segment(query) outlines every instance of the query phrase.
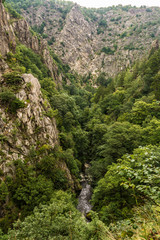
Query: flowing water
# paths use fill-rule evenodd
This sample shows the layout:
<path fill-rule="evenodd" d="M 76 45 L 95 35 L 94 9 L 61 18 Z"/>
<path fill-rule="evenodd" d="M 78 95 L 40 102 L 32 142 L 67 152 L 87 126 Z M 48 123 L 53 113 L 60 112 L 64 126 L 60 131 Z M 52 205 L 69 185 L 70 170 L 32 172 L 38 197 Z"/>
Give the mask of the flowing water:
<path fill-rule="evenodd" d="M 88 212 L 92 209 L 92 207 L 90 203 L 91 198 L 92 194 L 92 189 L 90 184 L 91 180 L 87 173 L 86 172 L 86 168 L 87 170 L 88 166 L 86 163 L 85 169 L 85 173 L 81 175 L 81 179 L 82 179 L 81 181 L 82 189 L 79 196 L 78 200 L 78 204 L 77 209 L 85 216 L 86 216 Z"/>

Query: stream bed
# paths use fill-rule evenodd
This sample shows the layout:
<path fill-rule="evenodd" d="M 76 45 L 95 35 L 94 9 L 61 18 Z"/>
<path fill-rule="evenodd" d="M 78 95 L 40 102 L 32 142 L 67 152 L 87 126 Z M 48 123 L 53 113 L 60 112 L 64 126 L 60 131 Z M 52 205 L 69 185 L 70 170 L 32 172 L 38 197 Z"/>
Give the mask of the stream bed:
<path fill-rule="evenodd" d="M 78 198 L 78 204 L 77 208 L 86 218 L 87 213 L 92 209 L 92 205 L 90 203 L 91 198 L 92 194 L 91 180 L 90 175 L 89 177 L 86 171 L 89 166 L 88 164 L 85 164 L 85 173 L 81 174 L 81 181 L 82 189 Z"/>

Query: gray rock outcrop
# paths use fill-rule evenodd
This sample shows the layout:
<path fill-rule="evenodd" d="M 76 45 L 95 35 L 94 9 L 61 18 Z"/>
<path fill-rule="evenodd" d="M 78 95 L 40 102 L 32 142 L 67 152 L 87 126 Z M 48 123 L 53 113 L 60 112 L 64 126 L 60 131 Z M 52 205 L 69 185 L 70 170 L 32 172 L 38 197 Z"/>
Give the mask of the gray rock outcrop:
<path fill-rule="evenodd" d="M 46 112 L 50 110 L 50 106 L 47 100 L 43 100 L 42 93 L 41 94 L 39 81 L 31 74 L 25 74 L 22 76 L 24 81 L 19 91 L 16 95 L 16 97 L 25 103 L 25 107 L 18 110 L 16 115 L 12 116 L 6 112 L 4 108 L 0 107 L 0 134 L 1 138 L 0 145 L 1 152 L 0 156 L 1 162 L 3 160 L 3 156 L 10 161 L 11 160 L 15 160 L 18 158 L 22 159 L 28 155 L 32 145 L 36 150 L 40 146 L 48 144 L 53 149 L 57 143 L 58 145 L 58 133 L 55 120 L 54 118 L 49 118 Z"/>
<path fill-rule="evenodd" d="M 85 75 L 91 73 L 97 77 L 101 72 L 105 72 L 109 76 L 115 76 L 120 71 L 132 64 L 136 60 L 145 56 L 150 49 L 152 43 L 155 38 L 160 39 L 159 14 L 160 9 L 157 7 L 146 8 L 145 6 L 139 8 L 128 6 L 120 6 L 98 9 L 86 9 L 73 3 L 66 3 L 46 1 L 45 4 L 41 3 L 35 8 L 34 6 L 30 6 L 29 10 L 22 9 L 23 15 L 32 26 L 42 30 L 41 26 L 46 25 L 43 28 L 43 33 L 50 42 L 50 46 L 64 62 L 81 75 Z"/>
<path fill-rule="evenodd" d="M 55 80 L 58 84 L 59 80 L 57 73 L 57 67 L 54 63 L 53 58 L 52 58 L 48 49 L 47 41 L 42 39 L 43 38 L 39 39 L 38 38 L 37 36 L 33 36 L 30 30 L 30 28 L 26 20 L 22 19 L 19 20 L 12 23 L 13 27 L 13 28 L 16 35 L 21 43 L 32 49 L 36 53 L 41 55 L 45 64 L 50 71 L 51 75 Z"/>
<path fill-rule="evenodd" d="M 9 15 L 5 10 L 3 5 L 1 1 L 0 3 L 0 53 L 3 57 L 4 56 L 12 49 L 14 50 L 16 46 L 16 40 L 14 32 L 12 26 L 10 24 L 10 19 Z"/>
<path fill-rule="evenodd" d="M 3 172 L 5 177 L 7 174 L 14 175 L 14 170 L 13 161 L 19 159 L 23 161 L 30 153 L 32 148 L 36 151 L 40 149 L 53 149 L 59 144 L 57 127 L 55 118 L 51 114 L 52 110 L 48 101 L 48 100 L 43 97 L 39 81 L 31 74 L 22 74 L 22 83 L 15 92 L 17 98 L 25 103 L 24 108 L 20 108 L 14 113 L 8 112 L 8 106 L 4 104 L 0 101 L 0 168 Z M 26 21 L 22 19 L 13 21 L 11 26 L 11 22 L 9 14 L 4 10 L 3 4 L 0 3 L 0 90 L 4 87 L 7 89 L 3 76 L 4 73 L 12 71 L 6 61 L 6 56 L 8 52 L 14 52 L 16 45 L 16 40 L 17 36 L 21 43 L 34 50 L 37 54 L 41 54 L 46 65 L 55 79 L 56 69 L 52 58 L 50 55 L 46 41 L 42 40 L 38 41 L 37 37 L 32 35 L 29 30 L 29 26 Z M 66 164 L 63 160 L 60 160 L 57 166 L 55 166 L 63 171 L 68 180 L 68 185 L 74 190 L 74 181 Z"/>

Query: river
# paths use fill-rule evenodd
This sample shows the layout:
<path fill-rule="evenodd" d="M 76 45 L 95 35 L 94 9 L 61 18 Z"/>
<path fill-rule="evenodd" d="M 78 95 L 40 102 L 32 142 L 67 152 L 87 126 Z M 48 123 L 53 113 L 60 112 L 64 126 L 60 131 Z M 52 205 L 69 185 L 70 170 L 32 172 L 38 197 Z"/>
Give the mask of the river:
<path fill-rule="evenodd" d="M 85 172 L 81 174 L 81 183 L 82 189 L 78 198 L 78 204 L 77 208 L 86 218 L 87 213 L 92 209 L 92 205 L 90 203 L 91 198 L 92 194 L 91 179 L 89 175 L 87 174 L 87 170 L 89 167 L 89 165 L 87 164 L 85 164 Z"/>

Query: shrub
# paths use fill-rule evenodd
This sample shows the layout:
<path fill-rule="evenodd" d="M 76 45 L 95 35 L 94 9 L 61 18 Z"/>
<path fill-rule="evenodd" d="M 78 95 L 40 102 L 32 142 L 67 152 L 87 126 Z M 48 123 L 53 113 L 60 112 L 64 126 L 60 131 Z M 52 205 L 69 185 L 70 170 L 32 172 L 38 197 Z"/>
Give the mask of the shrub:
<path fill-rule="evenodd" d="M 100 28 L 99 29 L 98 27 L 97 32 L 98 35 L 102 33 L 103 35 L 104 31 Z"/>
<path fill-rule="evenodd" d="M 5 79 L 6 84 L 11 85 L 17 85 L 21 84 L 23 79 L 22 78 L 17 72 L 10 72 L 12 73 L 7 73 L 3 75 L 4 81 Z"/>
<path fill-rule="evenodd" d="M 15 11 L 11 6 L 10 4 L 6 3 L 5 2 L 5 7 L 6 7 L 11 16 L 12 17 L 16 19 L 21 19 L 22 18 L 20 14 Z M 4 4 L 4 0 L 2 1 Z"/>
<path fill-rule="evenodd" d="M 152 9 L 148 8 L 147 7 L 146 12 L 152 12 Z"/>
<path fill-rule="evenodd" d="M 55 38 L 53 37 L 49 40 L 48 41 L 48 45 L 52 45 L 55 41 Z"/>
<path fill-rule="evenodd" d="M 127 32 L 123 32 L 120 36 L 120 38 L 123 38 L 127 36 Z"/>
<path fill-rule="evenodd" d="M 0 95 L 0 102 L 2 105 L 7 107 L 9 112 L 12 113 L 16 113 L 17 110 L 21 108 L 24 108 L 25 107 L 25 103 L 17 98 L 14 93 L 8 90 L 1 92 Z"/>
<path fill-rule="evenodd" d="M 102 27 L 106 28 L 107 27 L 107 23 L 105 19 L 101 19 L 99 22 L 99 26 Z"/>
<path fill-rule="evenodd" d="M 140 147 L 134 150 L 132 155 L 127 154 L 122 157 L 116 164 L 112 164 L 109 168 L 104 178 L 103 178 L 98 182 L 98 186 L 95 188 L 93 196 L 93 203 L 100 214 L 102 219 L 106 222 L 123 219 L 133 214 L 133 207 L 143 205 L 147 201 L 151 203 L 159 203 L 160 189 L 159 191 L 160 178 L 159 180 L 160 166 L 159 158 L 160 156 L 160 152 L 159 154 L 160 147 L 150 145 L 145 147 Z"/>
<path fill-rule="evenodd" d="M 113 55 L 114 54 L 114 50 L 113 50 L 109 47 L 103 47 L 101 50 L 101 52 L 103 52 L 108 55 Z"/>
<path fill-rule="evenodd" d="M 131 43 L 129 44 L 125 46 L 124 45 L 124 50 L 135 50 L 135 48 L 133 44 L 134 43 Z"/>

